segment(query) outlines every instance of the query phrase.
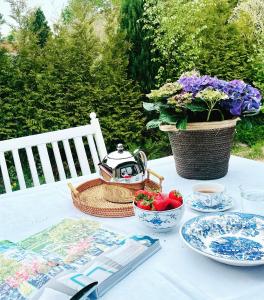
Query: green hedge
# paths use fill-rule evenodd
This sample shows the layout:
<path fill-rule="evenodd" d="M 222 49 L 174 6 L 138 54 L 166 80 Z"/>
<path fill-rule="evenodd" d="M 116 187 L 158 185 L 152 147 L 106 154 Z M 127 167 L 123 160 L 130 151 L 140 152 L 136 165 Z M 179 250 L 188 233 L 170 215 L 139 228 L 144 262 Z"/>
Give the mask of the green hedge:
<path fill-rule="evenodd" d="M 111 151 L 119 141 L 128 145 L 131 149 L 140 146 L 153 158 L 169 154 L 170 150 L 167 137 L 159 131 L 145 131 L 146 118 L 141 105 L 143 97 L 142 92 L 148 90 L 150 86 L 178 77 L 182 72 L 196 68 L 204 74 L 217 75 L 224 79 L 239 78 L 254 84 L 264 92 L 264 49 L 252 26 L 248 17 L 239 18 L 235 23 L 228 22 L 238 1 L 232 0 L 201 0 L 202 5 L 198 5 L 192 1 L 178 0 L 165 1 L 147 0 L 134 2 L 124 1 L 127 14 L 121 31 L 119 25 L 119 10 L 114 7 L 92 11 L 92 7 L 85 1 L 72 0 L 68 11 L 70 17 L 57 23 L 54 31 L 45 35 L 45 42 L 39 43 L 40 33 L 46 25 L 45 19 L 41 18 L 44 25 L 33 29 L 29 22 L 23 22 L 14 34 L 13 55 L 0 48 L 0 140 L 87 124 L 89 120 L 89 113 L 95 110 L 100 119 L 107 146 Z M 242 142 L 253 144 L 262 139 L 264 122 L 262 114 L 254 121 L 252 129 L 246 129 L 239 124 L 237 138 Z M 133 69 L 138 76 L 133 76 L 140 82 L 135 82 L 128 78 L 127 71 L 129 63 L 135 68 L 142 59 L 140 50 L 141 44 L 151 50 L 147 54 L 147 64 L 140 64 L 140 70 Z M 103 20 L 104 27 L 99 37 L 96 33 L 94 19 Z M 142 67 L 146 68 L 145 73 L 152 74 L 147 81 L 140 79 L 144 73 Z M 130 52 L 137 48 L 138 58 Z M 137 30 L 143 31 L 137 40 Z M 156 76 L 154 80 L 153 72 L 157 67 Z M 134 64 L 130 61 L 134 58 L 138 60 Z M 28 17 L 28 21 L 32 20 L 32 13 Z M 130 31 L 124 27 L 133 26 Z M 151 57 L 152 65 L 148 62 Z"/>
<path fill-rule="evenodd" d="M 77 11 L 70 24 L 61 24 L 57 29 L 56 34 L 50 35 L 44 47 L 40 47 L 38 43 L 37 34 L 26 28 L 21 28 L 16 34 L 16 44 L 17 52 L 14 56 L 2 49 L 0 53 L 0 140 L 87 124 L 90 122 L 89 113 L 94 110 L 100 119 L 105 139 L 109 148 L 113 148 L 116 143 L 121 141 L 125 143 L 142 143 L 142 131 L 144 127 L 144 121 L 141 105 L 141 94 L 137 84 L 127 78 L 126 72 L 128 61 L 126 53 L 128 45 L 125 40 L 123 34 L 116 30 L 116 20 L 110 16 L 107 20 L 108 24 L 105 34 L 105 39 L 101 40 L 95 33 L 92 21 L 87 15 L 88 6 L 84 6 L 82 10 Z"/>

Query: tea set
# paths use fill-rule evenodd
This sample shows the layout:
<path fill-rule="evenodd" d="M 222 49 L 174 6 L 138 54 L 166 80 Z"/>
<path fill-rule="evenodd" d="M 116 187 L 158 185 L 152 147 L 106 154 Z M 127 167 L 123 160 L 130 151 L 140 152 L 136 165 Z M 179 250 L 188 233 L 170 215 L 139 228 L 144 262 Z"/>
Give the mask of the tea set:
<path fill-rule="evenodd" d="M 201 183 L 193 186 L 191 195 L 187 197 L 188 201 L 187 200 L 187 205 L 194 210 L 201 212 L 221 212 L 230 209 L 233 205 L 233 201 L 232 197 L 228 195 L 225 189 L 224 185 L 216 183 Z"/>
<path fill-rule="evenodd" d="M 225 186 L 219 183 L 199 183 L 192 186 L 192 192 L 180 206 L 175 208 L 162 211 L 145 209 L 140 208 L 135 201 L 133 205 L 135 216 L 146 227 L 156 232 L 165 232 L 173 229 L 178 226 L 183 216 L 185 204 L 195 211 L 206 213 L 192 218 L 186 221 L 181 227 L 179 232 L 182 239 L 190 249 L 219 262 L 226 264 L 238 266 L 255 266 L 264 264 L 264 216 L 254 214 L 235 212 L 225 212 L 233 207 L 233 199 L 227 192 Z M 101 177 L 105 180 L 119 184 L 133 184 L 141 182 L 144 178 L 147 170 L 147 159 L 144 152 L 137 150 L 132 154 L 124 149 L 123 145 L 119 144 L 116 151 L 111 153 L 104 158 L 99 165 Z M 169 195 L 163 194 L 164 200 Z"/>
<path fill-rule="evenodd" d="M 112 152 L 105 156 L 103 160 L 99 163 L 99 167 L 101 176 L 104 180 L 112 182 L 131 184 L 141 182 L 143 181 L 147 168 L 147 159 L 146 154 L 142 151 L 137 149 L 132 153 L 124 149 L 123 144 L 118 144 L 115 152 Z M 200 183 L 192 186 L 192 194 L 187 197 L 186 204 L 192 209 L 201 212 L 221 212 L 230 209 L 233 205 L 233 198 L 227 194 L 224 185 L 217 183 Z"/>

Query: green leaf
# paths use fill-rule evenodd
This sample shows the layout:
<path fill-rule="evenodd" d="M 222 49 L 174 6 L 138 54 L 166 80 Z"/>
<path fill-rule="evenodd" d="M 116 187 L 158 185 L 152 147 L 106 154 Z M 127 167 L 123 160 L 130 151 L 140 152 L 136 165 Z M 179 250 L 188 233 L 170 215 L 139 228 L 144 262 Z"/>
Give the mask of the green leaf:
<path fill-rule="evenodd" d="M 241 124 L 243 128 L 243 129 L 248 130 L 252 129 L 253 126 L 251 121 L 247 118 L 243 118 L 242 120 L 242 124 Z"/>
<path fill-rule="evenodd" d="M 262 108 L 260 106 L 260 108 L 255 110 L 243 112 L 243 116 L 248 117 L 254 116 L 258 114 L 259 114 L 259 111 L 260 113 Z"/>
<path fill-rule="evenodd" d="M 187 127 L 187 117 L 181 119 L 179 119 L 176 124 L 176 128 L 178 129 L 185 130 Z"/>
<path fill-rule="evenodd" d="M 160 107 L 160 103 L 153 103 L 143 102 L 143 108 L 147 111 L 155 111 L 153 110 L 159 111 Z"/>
<path fill-rule="evenodd" d="M 160 105 L 159 106 L 160 112 L 162 110 L 166 110 L 171 108 L 171 105 L 162 103 L 156 103 Z"/>
<path fill-rule="evenodd" d="M 149 121 L 146 126 L 148 128 L 146 129 L 158 128 L 160 124 L 161 126 L 162 122 L 162 121 L 158 119 L 154 119 L 150 121 Z"/>
<path fill-rule="evenodd" d="M 188 103 L 190 104 L 186 104 L 185 107 L 193 112 L 199 112 L 207 110 L 208 109 L 204 106 L 199 104 Z"/>
<path fill-rule="evenodd" d="M 178 118 L 176 116 L 168 114 L 169 113 L 164 113 L 164 112 L 160 114 L 160 118 L 159 119 L 162 123 L 169 124 L 175 124 L 177 122 Z"/>

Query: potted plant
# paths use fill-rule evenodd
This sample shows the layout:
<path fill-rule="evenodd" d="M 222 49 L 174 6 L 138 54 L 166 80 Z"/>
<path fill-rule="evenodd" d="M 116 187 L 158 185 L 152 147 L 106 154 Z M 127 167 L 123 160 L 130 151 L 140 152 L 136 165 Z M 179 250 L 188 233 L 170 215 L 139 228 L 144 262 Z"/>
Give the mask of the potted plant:
<path fill-rule="evenodd" d="M 238 120 L 245 116 L 255 115 L 259 112 L 261 104 L 261 94 L 257 89 L 246 83 L 241 80 L 226 81 L 218 79 L 217 77 L 203 76 L 196 72 L 182 74 L 178 81 L 166 84 L 156 90 L 152 90 L 147 96 L 152 102 L 142 104 L 147 111 L 155 111 L 159 113 L 159 118 L 152 120 L 147 124 L 147 128 L 153 128 L 158 127 L 163 131 L 168 132 L 169 138 L 176 164 L 176 169 L 179 175 L 185 178 L 194 179 L 214 179 L 224 177 L 228 170 L 228 166 L 235 127 Z"/>

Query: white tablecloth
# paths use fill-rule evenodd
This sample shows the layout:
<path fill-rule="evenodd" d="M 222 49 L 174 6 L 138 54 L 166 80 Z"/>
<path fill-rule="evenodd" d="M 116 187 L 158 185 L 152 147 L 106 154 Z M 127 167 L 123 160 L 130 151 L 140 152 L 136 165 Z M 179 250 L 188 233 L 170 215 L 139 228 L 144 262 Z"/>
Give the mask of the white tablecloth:
<path fill-rule="evenodd" d="M 102 300 L 168 300 L 172 299 L 179 300 L 264 300 L 264 266 L 246 268 L 229 266 L 221 264 L 194 252 L 184 245 L 179 236 L 178 228 L 170 233 L 156 234 L 160 240 L 162 249 L 134 271 L 106 294 Z M 112 227 L 123 232 L 136 234 L 148 234 L 153 236 L 152 232 L 141 225 L 135 217 L 119 219 L 104 219 L 88 216 L 80 212 L 73 206 L 66 182 L 61 182 L 0 196 L 0 240 L 5 239 L 17 241 L 37 232 L 57 222 L 63 218 L 79 216 L 99 220 Z M 262 183 L 264 178 L 264 164 L 262 163 L 236 157 L 231 157 L 229 172 L 224 178 L 215 181 L 225 184 L 228 191 L 234 198 L 235 202 L 234 211 L 244 211 L 238 188 L 239 184 Z M 186 197 L 191 191 L 191 186 L 198 181 L 182 179 L 176 174 L 173 157 L 167 157 L 149 162 L 150 167 L 165 177 L 164 190 L 168 191 L 177 187 Z M 198 214 L 186 207 L 185 213 L 181 223 Z M 75 184 L 88 178 L 81 177 L 70 181 Z"/>

